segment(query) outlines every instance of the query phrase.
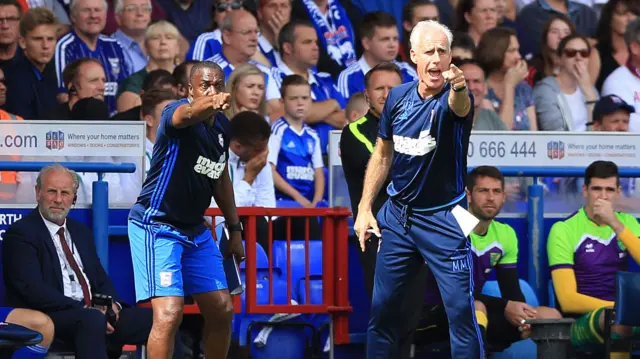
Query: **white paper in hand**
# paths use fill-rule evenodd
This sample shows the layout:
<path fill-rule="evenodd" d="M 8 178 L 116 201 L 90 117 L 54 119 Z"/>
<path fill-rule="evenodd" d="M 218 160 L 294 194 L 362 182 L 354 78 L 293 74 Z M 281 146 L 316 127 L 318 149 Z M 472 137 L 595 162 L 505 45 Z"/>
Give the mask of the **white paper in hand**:
<path fill-rule="evenodd" d="M 460 205 L 456 205 L 451 212 L 453 216 L 454 216 L 465 236 L 468 236 L 472 232 L 479 222 L 479 219 L 478 219 L 462 207 Z"/>

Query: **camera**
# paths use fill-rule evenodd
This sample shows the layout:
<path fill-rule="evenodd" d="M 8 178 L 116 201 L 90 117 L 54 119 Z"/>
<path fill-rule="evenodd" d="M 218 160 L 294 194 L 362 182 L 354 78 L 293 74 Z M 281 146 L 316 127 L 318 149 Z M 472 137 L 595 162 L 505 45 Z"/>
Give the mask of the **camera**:
<path fill-rule="evenodd" d="M 117 321 L 117 316 L 112 306 L 113 304 L 113 299 L 111 296 L 97 293 L 92 296 L 92 307 L 99 309 L 104 309 L 106 318 L 108 322 L 111 326 L 115 326 Z"/>

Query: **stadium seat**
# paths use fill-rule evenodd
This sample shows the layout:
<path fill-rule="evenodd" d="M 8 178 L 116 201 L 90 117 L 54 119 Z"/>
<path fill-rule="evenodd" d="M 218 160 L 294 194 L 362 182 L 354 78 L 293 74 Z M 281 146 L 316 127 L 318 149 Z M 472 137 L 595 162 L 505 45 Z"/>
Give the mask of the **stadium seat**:
<path fill-rule="evenodd" d="M 605 345 L 605 357 L 609 357 L 614 352 L 632 352 L 632 340 L 629 339 L 617 340 L 612 339 L 611 331 L 611 327 L 616 324 L 634 327 L 640 326 L 640 313 L 636 307 L 637 298 L 640 297 L 640 273 L 624 272 L 617 272 L 616 277 L 616 291 L 614 308 L 605 310 L 605 327 L 604 331 Z"/>
<path fill-rule="evenodd" d="M 520 287 L 522 292 L 525 297 L 526 303 L 534 307 L 539 306 L 539 301 L 535 293 L 529 283 L 522 279 L 520 279 Z M 497 281 L 493 280 L 494 281 L 487 281 L 483 287 L 482 292 L 484 294 L 497 297 L 501 297 L 501 293 Z"/>
<path fill-rule="evenodd" d="M 24 346 L 28 346 L 37 344 L 41 342 L 43 338 L 39 332 L 29 329 L 20 325 L 3 322 L 2 326 L 0 326 L 0 358 L 12 358 L 14 352 L 18 349 Z"/>
<path fill-rule="evenodd" d="M 305 266 L 305 241 L 291 241 L 291 284 L 296 285 L 300 279 L 304 278 L 306 273 Z M 277 240 L 273 242 L 273 259 L 274 267 L 278 267 L 281 271 L 283 280 L 287 281 L 287 241 L 283 240 Z M 310 244 L 309 253 L 310 264 L 309 271 L 310 276 L 322 276 L 322 241 L 309 241 Z"/>
<path fill-rule="evenodd" d="M 307 303 L 306 290 L 306 279 L 302 278 L 301 280 L 297 282 L 297 288 L 296 292 L 301 304 L 323 304 L 323 284 L 322 279 L 310 279 L 309 283 L 310 287 L 310 299 Z"/>
<path fill-rule="evenodd" d="M 262 246 L 258 243 L 256 243 L 256 261 L 257 273 L 258 279 L 268 279 L 269 275 L 268 264 L 269 266 L 268 258 L 266 252 Z M 216 238 L 221 238 L 223 234 L 223 227 L 224 223 L 220 223 L 215 227 Z M 244 282 L 244 273 L 246 269 L 246 261 L 242 261 L 239 265 L 243 282 Z M 279 277 L 281 274 L 278 268 L 274 268 L 274 276 Z M 243 240 L 243 247 L 247 248 L 246 247 L 246 241 Z"/>
<path fill-rule="evenodd" d="M 553 282 L 550 278 L 548 281 L 548 299 L 549 307 L 559 309 L 557 302 L 556 304 L 555 290 L 553 284 Z"/>
<path fill-rule="evenodd" d="M 276 202 L 276 207 L 279 208 L 300 208 L 302 207 L 299 203 L 294 200 L 282 199 L 278 199 Z"/>
<path fill-rule="evenodd" d="M 256 345 L 253 341 L 264 327 L 272 315 L 268 314 L 256 314 L 236 316 L 236 321 L 239 322 L 238 330 L 240 346 L 245 346 L 250 342 L 251 358 L 269 358 L 296 359 L 306 357 L 307 353 L 311 353 L 316 334 L 315 328 L 311 324 L 303 322 L 299 316 L 280 323 L 272 323 L 273 330 L 270 334 L 266 345 Z M 273 286 L 273 304 L 287 304 L 287 283 L 282 280 L 274 279 Z M 268 280 L 258 280 L 257 285 L 257 304 L 268 304 L 269 300 Z M 292 291 L 292 300 L 297 300 L 295 291 Z M 243 293 L 243 309 L 245 298 Z"/>

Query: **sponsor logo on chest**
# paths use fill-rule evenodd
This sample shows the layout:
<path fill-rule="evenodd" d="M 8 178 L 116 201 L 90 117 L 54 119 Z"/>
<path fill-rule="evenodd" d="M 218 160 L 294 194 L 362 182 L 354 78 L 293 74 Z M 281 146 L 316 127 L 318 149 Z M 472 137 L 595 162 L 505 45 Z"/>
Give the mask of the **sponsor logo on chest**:
<path fill-rule="evenodd" d="M 222 154 L 217 162 L 203 156 L 199 156 L 196 163 L 194 167 L 194 171 L 199 174 L 204 175 L 212 179 L 218 179 L 222 174 L 224 170 L 226 158 L 225 154 Z"/>

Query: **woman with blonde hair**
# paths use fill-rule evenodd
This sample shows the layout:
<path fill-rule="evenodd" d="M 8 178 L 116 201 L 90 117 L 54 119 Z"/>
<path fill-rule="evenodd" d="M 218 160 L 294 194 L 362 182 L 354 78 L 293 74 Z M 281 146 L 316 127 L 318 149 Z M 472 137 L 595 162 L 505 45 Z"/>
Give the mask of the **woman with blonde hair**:
<path fill-rule="evenodd" d="M 140 91 L 145 77 L 152 71 L 158 69 L 163 69 L 172 73 L 175 67 L 182 59 L 179 58 L 179 40 L 181 35 L 176 27 L 168 21 L 161 20 L 147 27 L 145 35 L 145 47 L 149 57 L 148 64 L 141 70 L 133 74 L 119 84 L 118 88 L 117 105 L 118 112 L 123 112 L 137 106 L 141 105 Z"/>
<path fill-rule="evenodd" d="M 267 120 L 267 104 L 265 96 L 265 88 L 266 86 L 264 73 L 259 68 L 251 64 L 247 63 L 237 67 L 228 78 L 226 86 L 226 90 L 231 96 L 230 107 L 224 112 L 230 120 L 238 113 L 244 111 L 252 111 L 262 116 Z"/>

